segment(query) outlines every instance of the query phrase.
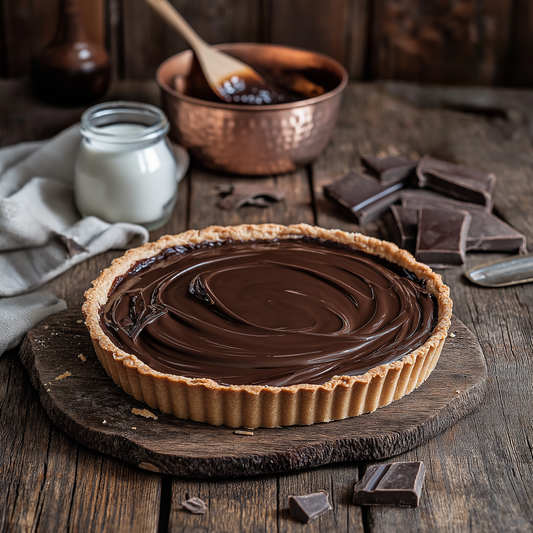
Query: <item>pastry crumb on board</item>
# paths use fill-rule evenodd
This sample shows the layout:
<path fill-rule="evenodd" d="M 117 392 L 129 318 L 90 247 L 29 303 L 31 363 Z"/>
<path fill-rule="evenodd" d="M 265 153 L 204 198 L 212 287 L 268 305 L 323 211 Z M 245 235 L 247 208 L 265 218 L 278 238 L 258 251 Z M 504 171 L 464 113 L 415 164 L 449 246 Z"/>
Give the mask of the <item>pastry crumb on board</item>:
<path fill-rule="evenodd" d="M 158 418 L 155 414 L 150 411 L 146 409 L 143 409 L 133 408 L 131 412 L 136 415 L 157 420 Z"/>

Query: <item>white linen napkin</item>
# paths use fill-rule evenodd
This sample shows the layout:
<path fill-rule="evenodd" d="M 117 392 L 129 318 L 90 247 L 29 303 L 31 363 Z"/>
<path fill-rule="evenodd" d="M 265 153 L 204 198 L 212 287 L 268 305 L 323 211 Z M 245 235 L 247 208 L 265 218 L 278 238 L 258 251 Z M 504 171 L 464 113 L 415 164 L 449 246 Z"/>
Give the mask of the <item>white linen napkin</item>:
<path fill-rule="evenodd" d="M 125 249 L 143 244 L 148 238 L 148 231 L 143 227 L 127 223 L 109 224 L 94 217 L 81 218 L 74 204 L 73 187 L 74 165 L 80 140 L 79 126 L 75 125 L 47 141 L 24 143 L 0 149 L 0 355 L 7 349 L 15 347 L 29 329 L 48 316 L 66 308 L 66 303 L 48 292 L 34 290 L 38 287 L 78 263 L 109 249 Z"/>

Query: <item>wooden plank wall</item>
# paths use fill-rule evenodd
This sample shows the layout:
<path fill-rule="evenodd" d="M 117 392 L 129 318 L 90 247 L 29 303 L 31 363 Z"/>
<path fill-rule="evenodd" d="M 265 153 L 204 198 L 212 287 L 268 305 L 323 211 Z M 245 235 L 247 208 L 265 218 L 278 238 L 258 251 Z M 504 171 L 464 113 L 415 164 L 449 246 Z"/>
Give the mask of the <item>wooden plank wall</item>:
<path fill-rule="evenodd" d="M 345 65 L 353 79 L 390 79 L 429 83 L 533 87 L 533 63 L 530 59 L 533 52 L 533 3 L 529 0 L 377 0 L 171 0 L 198 32 L 210 43 L 245 41 L 279 43 L 316 50 L 336 58 Z M 139 79 L 152 77 L 157 67 L 165 58 L 186 48 L 186 43 L 176 35 L 140 0 L 80 0 L 88 33 L 94 39 L 105 43 L 112 55 L 116 77 Z M 0 77 L 27 77 L 33 55 L 51 39 L 55 32 L 59 0 L 0 0 Z"/>

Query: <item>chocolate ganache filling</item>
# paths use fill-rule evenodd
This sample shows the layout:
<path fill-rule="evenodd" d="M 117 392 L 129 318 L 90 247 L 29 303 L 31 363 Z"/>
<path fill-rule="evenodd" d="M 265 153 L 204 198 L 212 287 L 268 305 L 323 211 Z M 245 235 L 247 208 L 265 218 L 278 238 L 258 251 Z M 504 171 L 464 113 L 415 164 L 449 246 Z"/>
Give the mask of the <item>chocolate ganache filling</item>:
<path fill-rule="evenodd" d="M 321 384 L 336 376 L 362 374 L 376 366 L 397 361 L 424 343 L 433 332 L 437 319 L 437 301 L 412 273 L 387 261 L 338 243 L 309 238 L 267 241 L 240 241 L 212 242 L 166 249 L 158 255 L 138 262 L 124 275 L 116 279 L 106 304 L 101 311 L 101 325 L 118 347 L 134 355 L 156 371 L 194 378 L 209 378 L 223 385 L 256 385 L 287 386 L 300 383 Z"/>

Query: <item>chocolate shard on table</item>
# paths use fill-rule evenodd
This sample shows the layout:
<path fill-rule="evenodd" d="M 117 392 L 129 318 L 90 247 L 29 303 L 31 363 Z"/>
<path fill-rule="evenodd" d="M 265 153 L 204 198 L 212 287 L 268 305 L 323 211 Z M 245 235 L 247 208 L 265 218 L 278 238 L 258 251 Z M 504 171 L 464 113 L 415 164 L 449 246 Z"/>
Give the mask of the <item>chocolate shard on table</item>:
<path fill-rule="evenodd" d="M 450 209 L 424 208 L 419 210 L 418 229 L 415 256 L 418 260 L 435 268 L 445 268 L 461 266 L 465 263 L 466 245 L 466 238 L 470 224 L 471 216 L 469 212 Z"/>
<path fill-rule="evenodd" d="M 181 505 L 192 514 L 205 514 L 207 510 L 207 506 L 204 501 L 197 497 L 187 498 L 186 502 L 182 500 Z"/>
<path fill-rule="evenodd" d="M 351 171 L 338 180 L 325 186 L 323 190 L 326 197 L 334 202 L 351 215 L 356 218 L 359 224 L 364 224 L 372 220 L 377 217 L 388 209 L 390 205 L 399 199 L 401 189 L 404 187 L 404 183 L 401 182 L 390 185 L 383 184 L 371 176 L 355 171 Z"/>
<path fill-rule="evenodd" d="M 401 248 L 414 253 L 416 245 L 417 230 L 418 224 L 418 208 L 405 207 L 397 205 L 391 205 L 390 208 L 392 214 L 390 228 L 394 242 Z"/>
<path fill-rule="evenodd" d="M 391 464 L 377 465 L 369 467 L 362 479 L 354 487 L 354 505 L 386 505 L 408 507 L 418 507 L 425 473 L 425 468 L 423 462 L 399 462 Z"/>
<path fill-rule="evenodd" d="M 469 212 L 472 216 L 468 232 L 466 246 L 466 251 L 483 251 L 517 253 L 521 254 L 526 252 L 526 237 L 491 213 L 487 212 L 483 206 L 460 201 L 426 190 L 406 190 L 401 193 L 402 206 L 406 208 L 415 208 L 430 207 L 450 209 L 457 209 Z"/>
<path fill-rule="evenodd" d="M 407 180 L 414 176 L 416 168 L 418 164 L 418 160 L 414 160 L 404 156 L 396 155 L 382 157 L 370 156 L 362 156 L 361 160 L 367 172 L 377 178 L 384 184 L 393 184 L 398 182 Z"/>
<path fill-rule="evenodd" d="M 307 523 L 315 519 L 321 515 L 332 509 L 328 499 L 328 493 L 324 490 L 315 493 L 299 496 L 289 496 L 289 508 L 291 516 L 304 523 Z"/>
<path fill-rule="evenodd" d="M 492 208 L 492 194 L 497 177 L 493 174 L 444 161 L 436 159 L 426 155 L 420 161 L 417 168 L 418 184 L 420 188 L 430 188 L 457 199 L 472 203 L 484 205 L 489 212 Z"/>
<path fill-rule="evenodd" d="M 222 209 L 227 210 L 235 210 L 244 205 L 248 205 L 262 207 L 267 207 L 269 203 L 267 199 L 273 202 L 283 200 L 287 192 L 283 189 L 278 187 L 259 184 L 241 184 L 224 184 L 217 187 L 220 193 L 227 195 L 218 202 L 218 206 Z"/>

